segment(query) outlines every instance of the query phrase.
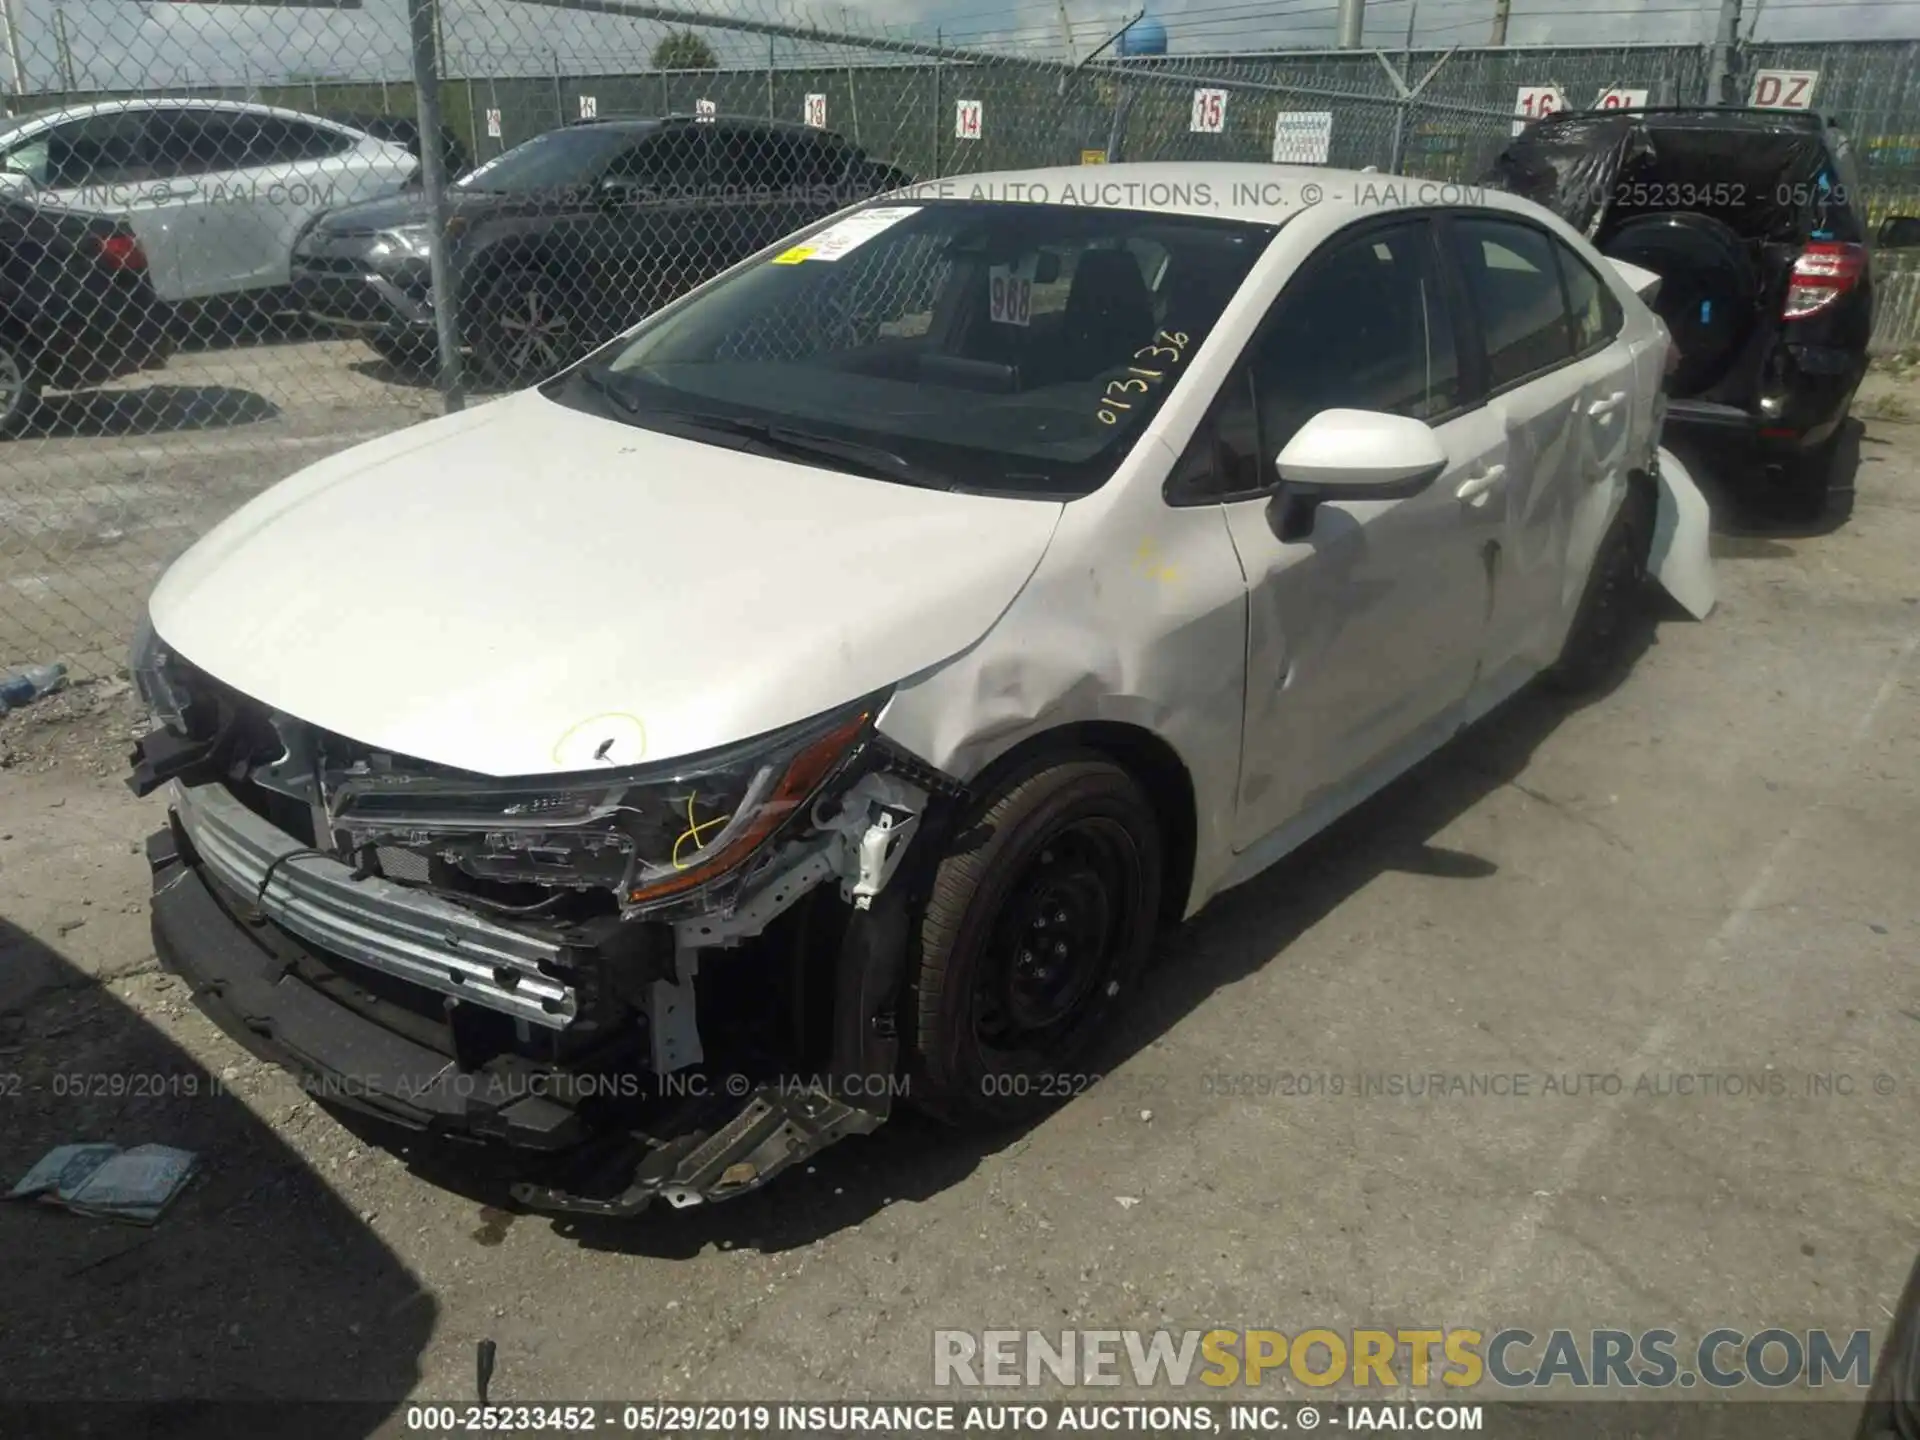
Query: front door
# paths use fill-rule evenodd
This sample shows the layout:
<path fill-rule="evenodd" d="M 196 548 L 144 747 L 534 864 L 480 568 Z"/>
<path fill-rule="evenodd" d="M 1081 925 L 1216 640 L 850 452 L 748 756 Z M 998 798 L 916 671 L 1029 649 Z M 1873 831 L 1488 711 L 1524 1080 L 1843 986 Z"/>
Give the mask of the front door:
<path fill-rule="evenodd" d="M 1308 827 L 1452 732 L 1472 684 L 1491 596 L 1487 549 L 1497 533 L 1481 498 L 1501 485 L 1505 440 L 1468 401 L 1435 235 L 1425 219 L 1367 225 L 1336 237 L 1289 282 L 1250 349 L 1240 395 L 1223 394 L 1216 434 L 1253 490 L 1226 502 L 1226 519 L 1249 587 L 1248 671 L 1235 847 L 1243 851 L 1288 828 Z M 1277 486 L 1274 462 L 1292 436 L 1314 415 L 1335 407 L 1411 416 L 1432 423 L 1450 460 L 1442 476 L 1418 495 L 1394 501 L 1327 501 L 1317 507 L 1309 534 L 1281 539 L 1284 487 Z"/>

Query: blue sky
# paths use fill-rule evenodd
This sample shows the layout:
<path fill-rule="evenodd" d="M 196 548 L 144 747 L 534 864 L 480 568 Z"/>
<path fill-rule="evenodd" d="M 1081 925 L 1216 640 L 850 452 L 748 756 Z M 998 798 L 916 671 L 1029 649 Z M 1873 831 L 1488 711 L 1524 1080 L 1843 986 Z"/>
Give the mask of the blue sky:
<path fill-rule="evenodd" d="M 403 78 L 407 73 L 405 0 L 368 0 L 358 12 L 122 0 L 4 0 L 13 7 L 28 92 L 58 86 L 61 69 L 56 10 L 61 11 L 74 77 L 80 88 L 156 88 L 197 82 L 242 85 L 312 77 Z M 455 72 L 525 74 L 547 71 L 556 59 L 570 69 L 643 68 L 659 26 L 595 16 L 571 15 L 511 0 L 446 0 L 448 45 Z M 847 0 L 717 0 L 711 10 L 870 32 L 931 37 L 937 25 L 953 44 L 1017 47 L 1025 53 L 1059 49 L 1058 0 Z M 1718 0 L 1513 0 L 1509 43 L 1705 42 L 1709 37 Z M 1173 53 L 1327 45 L 1333 40 L 1334 0 L 1151 0 L 1150 9 L 1166 23 Z M 1758 39 L 1920 38 L 1920 0 L 1745 0 Z M 1495 0 L 1370 0 L 1367 42 L 1398 47 L 1413 6 L 1417 45 L 1485 44 Z M 1108 33 L 1133 8 L 1106 0 L 1067 0 L 1080 44 Z M 742 41 L 741 58 L 764 56 L 764 40 Z M 11 89 L 11 78 L 0 64 L 0 89 Z"/>

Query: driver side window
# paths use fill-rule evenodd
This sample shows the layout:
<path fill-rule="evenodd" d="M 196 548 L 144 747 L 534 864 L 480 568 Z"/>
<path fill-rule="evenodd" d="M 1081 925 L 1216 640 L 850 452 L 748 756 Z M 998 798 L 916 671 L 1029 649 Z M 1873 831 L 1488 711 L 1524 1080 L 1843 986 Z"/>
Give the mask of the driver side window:
<path fill-rule="evenodd" d="M 1458 351 L 1431 228 L 1421 219 L 1332 240 L 1288 282 L 1166 487 L 1169 501 L 1186 505 L 1258 494 L 1277 483 L 1274 460 L 1303 425 L 1323 410 L 1347 407 L 1433 421 L 1459 408 L 1463 393 Z"/>

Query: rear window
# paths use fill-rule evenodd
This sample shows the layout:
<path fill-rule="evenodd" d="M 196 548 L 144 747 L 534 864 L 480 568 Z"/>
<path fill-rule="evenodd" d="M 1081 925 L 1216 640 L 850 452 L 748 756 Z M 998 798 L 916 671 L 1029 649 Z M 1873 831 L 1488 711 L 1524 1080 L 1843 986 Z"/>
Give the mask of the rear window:
<path fill-rule="evenodd" d="M 1457 252 L 1484 338 L 1490 388 L 1499 389 L 1568 361 L 1573 355 L 1565 301 L 1551 241 L 1544 233 L 1523 225 L 1495 220 L 1461 219 L 1453 225 Z"/>

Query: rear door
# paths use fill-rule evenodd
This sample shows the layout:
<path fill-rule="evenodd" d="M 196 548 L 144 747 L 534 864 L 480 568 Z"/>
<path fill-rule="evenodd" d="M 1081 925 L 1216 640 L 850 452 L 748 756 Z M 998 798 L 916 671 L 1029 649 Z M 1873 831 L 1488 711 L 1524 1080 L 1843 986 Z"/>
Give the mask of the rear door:
<path fill-rule="evenodd" d="M 362 197 L 357 186 L 342 188 L 339 177 L 327 174 L 327 166 L 354 151 L 357 138 L 349 133 L 262 111 L 209 109 L 181 111 L 168 127 L 167 148 L 177 153 L 184 172 L 193 175 L 200 191 L 200 215 L 207 254 L 193 294 L 230 293 L 287 284 L 292 243 L 305 222 L 318 211 Z"/>
<path fill-rule="evenodd" d="M 1496 482 L 1475 498 L 1493 529 L 1488 561 L 1492 589 L 1485 647 L 1468 713 L 1484 713 L 1554 658 L 1562 631 L 1571 523 L 1577 501 L 1594 476 L 1594 424 L 1624 431 L 1623 420 L 1586 410 L 1604 401 L 1594 370 L 1575 363 L 1574 333 L 1553 237 L 1544 229 L 1507 215 L 1476 212 L 1450 215 L 1448 251 L 1457 267 L 1489 420 L 1504 438 L 1505 454 Z"/>
<path fill-rule="evenodd" d="M 593 213 L 585 219 L 581 247 L 571 255 L 556 239 L 554 259 L 562 274 L 571 269 L 584 278 L 578 301 L 594 339 L 609 338 L 716 272 L 707 256 L 715 244 L 711 125 L 675 125 L 647 135 L 612 160 L 604 174 Z"/>

